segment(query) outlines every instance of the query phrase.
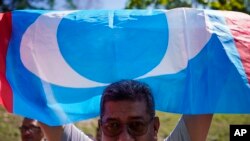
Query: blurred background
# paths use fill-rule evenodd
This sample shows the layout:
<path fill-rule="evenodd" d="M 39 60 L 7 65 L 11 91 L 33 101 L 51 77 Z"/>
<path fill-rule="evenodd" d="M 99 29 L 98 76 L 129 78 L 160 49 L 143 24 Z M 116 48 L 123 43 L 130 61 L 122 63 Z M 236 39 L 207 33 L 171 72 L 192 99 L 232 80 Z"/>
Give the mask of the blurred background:
<path fill-rule="evenodd" d="M 86 9 L 170 9 L 178 7 L 190 7 L 202 9 L 229 10 L 234 11 L 238 11 L 250 14 L 250 0 L 0 0 L 0 12 L 4 12 L 9 11 L 23 9 L 63 10 Z M 250 124 L 250 114 L 239 114 L 235 115 L 227 114 L 216 114 L 213 119 L 213 121 L 209 133 L 207 141 L 229 141 L 229 124 Z M 0 141 L 20 141 L 20 132 L 18 128 L 20 126 L 22 119 L 20 116 L 13 115 L 6 112 L 3 107 L 0 106 Z M 175 126 L 180 116 L 181 115 L 176 114 L 157 112 L 160 117 L 161 121 L 161 126 L 159 136 L 159 140 L 163 140 L 170 132 Z M 97 118 L 77 123 L 75 124 L 81 129 L 88 134 L 95 136 L 96 134 Z"/>
<path fill-rule="evenodd" d="M 0 11 L 6 11 L 20 9 L 47 9 L 60 10 L 83 9 L 139 9 L 170 9 L 178 7 L 189 7 L 206 9 L 227 10 L 238 11 L 246 13 L 250 13 L 250 0 L 0 0 Z"/>

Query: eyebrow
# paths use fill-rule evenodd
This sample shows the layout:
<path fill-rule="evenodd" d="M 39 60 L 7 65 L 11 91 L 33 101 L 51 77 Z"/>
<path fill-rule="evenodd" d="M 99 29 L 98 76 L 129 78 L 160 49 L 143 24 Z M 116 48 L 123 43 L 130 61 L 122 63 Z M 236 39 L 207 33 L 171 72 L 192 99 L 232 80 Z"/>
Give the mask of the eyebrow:
<path fill-rule="evenodd" d="M 40 127 L 38 126 L 20 126 L 20 128 L 39 128 L 40 130 Z"/>
<path fill-rule="evenodd" d="M 139 120 L 144 120 L 145 118 L 141 116 L 135 116 L 133 117 L 129 117 L 129 119 L 136 120 L 141 119 Z"/>
<path fill-rule="evenodd" d="M 144 120 L 145 118 L 141 116 L 133 116 L 128 118 L 130 120 Z M 118 118 L 112 117 L 108 117 L 108 119 L 107 117 L 105 121 L 109 121 L 120 120 Z"/>

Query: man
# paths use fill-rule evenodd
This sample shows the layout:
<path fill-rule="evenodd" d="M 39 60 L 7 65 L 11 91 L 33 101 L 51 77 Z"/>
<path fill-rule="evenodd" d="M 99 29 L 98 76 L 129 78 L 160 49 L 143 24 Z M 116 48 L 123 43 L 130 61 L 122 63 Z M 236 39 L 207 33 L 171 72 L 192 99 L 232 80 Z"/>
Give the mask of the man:
<path fill-rule="evenodd" d="M 104 91 L 101 99 L 100 112 L 100 117 L 99 124 L 101 135 L 101 140 L 104 141 L 157 141 L 157 135 L 160 125 L 159 118 L 155 116 L 155 110 L 153 97 L 149 86 L 145 84 L 138 81 L 130 80 L 121 80 L 123 81 L 116 82 L 108 86 Z M 212 119 L 212 115 L 183 115 L 178 124 L 174 130 L 171 134 L 166 140 L 169 141 L 205 141 L 210 125 Z M 52 127 L 42 124 L 41 125 L 49 141 L 91 141 L 85 134 L 78 130 L 75 126 L 71 125 Z"/>
<path fill-rule="evenodd" d="M 38 125 L 38 122 L 35 120 L 27 118 L 24 118 L 22 122 L 22 124 L 19 128 L 21 133 L 21 137 L 22 141 L 45 141 L 44 135 L 41 129 Z"/>

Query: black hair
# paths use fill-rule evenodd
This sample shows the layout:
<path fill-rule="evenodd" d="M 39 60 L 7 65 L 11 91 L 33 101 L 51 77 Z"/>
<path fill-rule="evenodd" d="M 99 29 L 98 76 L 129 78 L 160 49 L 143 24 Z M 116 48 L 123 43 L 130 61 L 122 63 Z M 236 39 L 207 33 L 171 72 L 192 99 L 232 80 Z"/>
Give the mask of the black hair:
<path fill-rule="evenodd" d="M 122 80 L 114 83 L 113 83 L 106 87 L 106 88 L 103 92 L 101 100 L 100 111 L 100 117 L 102 118 L 104 114 L 105 110 L 104 112 L 105 103 L 109 101 L 121 101 L 125 100 L 132 101 L 144 101 L 146 104 L 146 109 L 152 119 L 155 115 L 155 107 L 154 100 L 150 87 L 145 83 L 133 80 Z"/>

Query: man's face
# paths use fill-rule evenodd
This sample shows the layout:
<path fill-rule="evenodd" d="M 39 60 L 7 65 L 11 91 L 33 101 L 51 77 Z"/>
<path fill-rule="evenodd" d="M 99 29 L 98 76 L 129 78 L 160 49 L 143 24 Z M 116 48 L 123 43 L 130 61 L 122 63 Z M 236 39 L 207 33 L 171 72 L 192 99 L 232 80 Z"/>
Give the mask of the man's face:
<path fill-rule="evenodd" d="M 159 119 L 157 118 L 151 118 L 147 112 L 146 109 L 146 105 L 144 102 L 138 101 L 137 102 L 127 101 L 123 100 L 125 101 L 116 101 L 118 102 L 110 101 L 106 102 L 104 106 L 104 114 L 100 122 L 101 123 L 102 141 L 156 141 L 157 139 L 157 134 L 159 127 Z"/>
<path fill-rule="evenodd" d="M 40 127 L 37 126 L 37 122 L 33 120 L 25 119 L 24 119 L 21 127 L 20 128 L 21 135 L 22 141 L 41 141 L 42 137 L 43 139 L 43 134 L 40 128 Z"/>

